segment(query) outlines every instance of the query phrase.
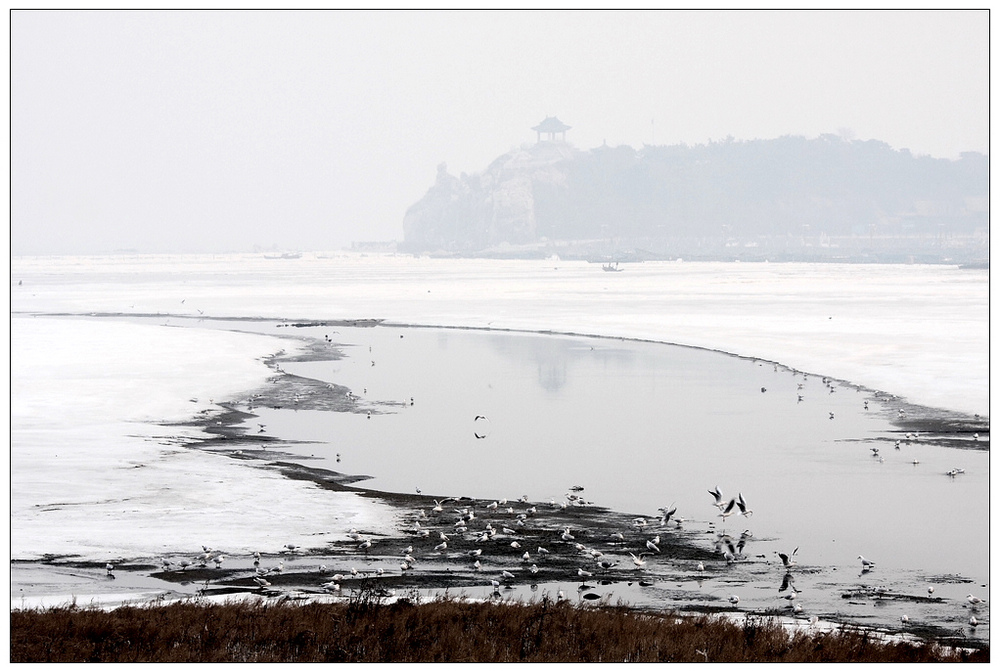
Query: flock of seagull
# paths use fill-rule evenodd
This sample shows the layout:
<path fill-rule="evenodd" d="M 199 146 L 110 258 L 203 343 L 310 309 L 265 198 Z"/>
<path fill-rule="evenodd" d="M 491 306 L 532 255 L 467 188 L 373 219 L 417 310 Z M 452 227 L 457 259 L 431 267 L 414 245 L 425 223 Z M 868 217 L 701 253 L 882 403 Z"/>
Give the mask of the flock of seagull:
<path fill-rule="evenodd" d="M 679 529 L 685 519 L 676 516 L 676 506 L 662 508 L 652 522 L 644 518 L 634 518 L 628 539 L 622 531 L 613 532 L 603 541 L 592 534 L 584 535 L 601 545 L 602 549 L 581 544 L 571 526 L 525 533 L 529 519 L 538 513 L 539 504 L 530 506 L 526 495 L 511 503 L 504 499 L 494 501 L 478 509 L 474 506 L 446 507 L 453 499 L 435 500 L 430 515 L 421 509 L 407 532 L 415 541 L 399 554 L 399 572 L 403 577 L 421 561 L 463 560 L 476 573 L 490 573 L 491 596 L 501 596 L 501 589 L 511 590 L 519 575 L 534 581 L 554 553 L 578 559 L 575 575 L 580 581 L 580 591 L 590 588 L 587 584 L 594 576 L 610 572 L 623 563 L 625 551 L 635 571 L 645 570 L 649 557 L 661 554 L 662 536 L 668 533 L 670 520 Z M 799 548 L 790 553 L 776 552 L 784 572 L 778 599 L 784 600 L 793 614 L 802 614 L 803 608 L 792 574 Z M 729 566 L 744 559 L 744 548 L 754 535 L 745 529 L 738 537 L 717 531 L 715 551 Z M 717 485 L 708 491 L 723 523 L 733 516 L 749 518 L 753 515 L 742 492 L 727 499 Z M 340 594 L 345 579 L 387 575 L 383 568 L 367 571 L 351 567 L 349 574 L 335 573 L 318 585 L 323 591 Z M 254 551 L 252 582 L 262 591 L 272 586 L 268 578 L 284 571 L 284 561 L 266 569 L 260 566 L 261 554 Z M 194 559 L 180 561 L 175 568 L 207 567 L 209 562 L 220 570 L 226 555 L 204 546 L 203 553 Z M 561 509 L 592 504 L 583 499 L 581 486 L 573 486 L 560 504 L 550 498 L 549 506 Z M 347 532 L 356 552 L 368 555 L 375 543 L 354 528 Z M 490 421 L 486 416 L 478 415 L 474 419 L 475 439 L 487 438 Z M 482 562 L 491 555 L 512 558 L 508 564 L 489 571 Z M 874 570 L 875 562 L 859 554 L 862 575 Z M 500 543 L 516 552 L 512 557 L 508 549 L 490 554 L 488 546 Z M 970 593 L 966 599 L 973 610 L 984 601 Z M 534 543 L 535 551 L 527 548 L 529 536 L 551 547 L 553 551 Z M 279 553 L 295 553 L 303 549 L 287 543 Z M 832 380 L 822 378 L 831 395 L 837 389 Z M 731 594 L 727 599 L 734 607 L 740 603 L 739 595 Z M 878 447 L 872 447 L 872 456 L 882 462 L 883 458 Z M 918 441 L 917 433 L 907 433 L 906 443 Z M 956 468 L 946 473 L 951 477 L 964 473 L 964 469 Z M 164 559 L 163 570 L 175 570 L 174 564 Z M 872 590 L 876 597 L 886 594 L 883 586 Z M 705 572 L 705 563 L 697 562 L 698 576 Z M 107 563 L 107 574 L 113 579 L 113 564 Z M 973 628 L 979 624 L 973 613 L 969 623 Z M 329 574 L 327 566 L 320 565 L 320 574 Z M 910 619 L 904 614 L 900 620 L 905 626 Z M 266 426 L 260 423 L 258 433 L 265 432 Z M 248 404 L 252 410 L 256 398 L 251 398 Z M 905 410 L 899 409 L 900 418 L 905 417 Z M 896 440 L 895 449 L 900 450 L 901 442 Z M 565 599 L 563 591 L 559 591 L 558 599 Z M 934 586 L 929 586 L 928 595 L 934 593 Z"/>
<path fill-rule="evenodd" d="M 406 576 L 419 562 L 464 561 L 474 573 L 489 573 L 490 596 L 501 597 L 501 590 L 512 590 L 520 575 L 532 582 L 532 590 L 549 557 L 561 557 L 563 570 L 567 556 L 577 560 L 576 576 L 580 582 L 579 591 L 586 599 L 598 599 L 594 593 L 582 593 L 591 587 L 587 582 L 618 568 L 626 552 L 634 571 L 644 570 L 650 557 L 662 554 L 662 541 L 670 529 L 680 529 L 685 519 L 677 516 L 677 506 L 661 507 L 655 518 L 634 517 L 629 530 L 606 533 L 604 538 L 569 525 L 547 530 L 529 527 L 529 520 L 538 514 L 540 504 L 532 504 L 525 495 L 510 503 L 504 498 L 479 507 L 475 505 L 445 506 L 450 502 L 462 502 L 449 498 L 435 501 L 429 513 L 421 508 L 405 531 L 414 540 L 398 554 L 399 576 Z M 805 611 L 792 575 L 799 547 L 790 553 L 776 552 L 784 573 L 778 596 L 796 616 Z M 754 536 L 749 529 L 736 536 L 716 531 L 715 555 L 721 555 L 727 566 L 745 560 L 744 549 Z M 162 560 L 164 572 L 209 567 L 221 569 L 227 555 L 205 545 L 193 559 Z M 717 485 L 708 491 L 723 522 L 735 515 L 750 518 L 753 514 L 741 492 L 727 499 Z M 318 585 L 323 591 L 340 594 L 345 580 L 387 576 L 383 567 L 370 571 L 351 567 L 348 573 L 334 573 Z M 270 568 L 261 567 L 261 552 L 253 551 L 252 583 L 262 592 L 273 585 L 268 579 L 284 572 L 284 558 Z M 548 505 L 557 510 L 592 504 L 582 497 L 583 486 L 572 486 L 561 503 L 551 498 Z M 345 533 L 354 549 L 367 558 L 376 543 L 354 528 Z M 977 628 L 976 609 L 985 601 L 969 593 L 966 600 L 973 611 L 968 624 Z M 862 576 L 874 570 L 876 562 L 858 554 Z M 510 560 L 490 571 L 483 564 L 490 555 Z M 302 553 L 304 549 L 294 544 L 285 544 L 278 555 Z M 880 586 L 867 590 L 877 600 L 888 596 L 887 588 Z M 731 593 L 726 599 L 735 608 L 740 602 L 740 596 Z M 704 561 L 696 563 L 697 576 L 703 576 L 706 570 Z M 107 576 L 113 579 L 114 564 L 106 564 Z M 531 538 L 552 548 L 533 543 L 534 551 L 527 547 Z M 331 574 L 326 565 L 319 565 L 319 574 Z M 905 613 L 899 620 L 906 627 L 910 619 Z M 580 537 L 594 541 L 590 547 L 580 542 Z M 557 600 L 565 600 L 565 593 L 559 590 Z M 928 597 L 934 593 L 934 586 L 927 587 Z M 390 596 L 394 591 L 381 591 Z"/>

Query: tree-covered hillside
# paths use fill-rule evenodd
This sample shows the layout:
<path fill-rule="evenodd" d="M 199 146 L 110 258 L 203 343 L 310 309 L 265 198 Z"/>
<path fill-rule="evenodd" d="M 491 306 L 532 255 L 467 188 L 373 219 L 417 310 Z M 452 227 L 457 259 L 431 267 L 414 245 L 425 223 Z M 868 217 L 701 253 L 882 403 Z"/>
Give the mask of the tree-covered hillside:
<path fill-rule="evenodd" d="M 582 152 L 563 142 L 542 142 L 503 154 L 481 173 L 454 178 L 441 166 L 437 181 L 424 198 L 407 211 L 404 248 L 414 252 L 526 255 L 559 253 L 563 256 L 667 258 L 678 256 L 713 258 L 842 258 L 879 260 L 982 261 L 988 257 L 988 156 L 966 153 L 957 161 L 918 156 L 877 141 L 849 141 L 828 134 L 815 139 L 787 136 L 771 140 L 726 141 L 694 146 L 601 147 Z"/>

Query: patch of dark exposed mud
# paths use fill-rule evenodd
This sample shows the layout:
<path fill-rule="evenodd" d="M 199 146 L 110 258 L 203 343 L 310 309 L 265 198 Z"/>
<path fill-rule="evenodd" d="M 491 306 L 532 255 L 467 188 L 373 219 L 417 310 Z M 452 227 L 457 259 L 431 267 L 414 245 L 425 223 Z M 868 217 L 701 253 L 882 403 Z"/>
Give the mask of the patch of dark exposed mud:
<path fill-rule="evenodd" d="M 256 460 L 261 467 L 277 470 L 289 478 L 313 482 L 320 487 L 378 499 L 398 510 L 400 525 L 393 535 L 358 531 L 372 546 L 363 549 L 358 541 L 344 538 L 307 551 L 265 553 L 265 560 L 287 559 L 290 563 L 280 571 L 262 570 L 243 557 L 243 567 L 214 568 L 203 566 L 164 569 L 151 575 L 176 584 L 202 583 L 201 594 L 328 595 L 323 585 L 335 580 L 339 587 L 335 594 L 342 597 L 374 585 L 382 593 L 427 590 L 483 591 L 506 570 L 516 578 L 501 580 L 504 592 L 517 586 L 579 582 L 581 599 L 600 599 L 594 586 L 637 586 L 659 597 L 633 605 L 639 608 L 669 608 L 704 613 L 735 611 L 718 596 L 678 587 L 700 577 L 739 586 L 774 575 L 774 565 L 762 556 L 742 555 L 730 563 L 713 546 L 715 531 L 690 531 L 674 525 L 658 526 L 654 518 L 637 525 L 638 516 L 589 505 L 562 507 L 540 502 L 498 503 L 457 495 L 439 503 L 427 495 L 381 492 L 358 485 L 370 477 L 311 467 L 299 463 L 306 458 L 269 449 L 278 439 L 252 431 L 253 409 L 262 407 L 378 414 L 381 405 L 356 399 L 348 388 L 282 372 L 283 361 L 319 361 L 343 356 L 333 342 L 303 338 L 304 346 L 296 356 L 280 352 L 265 361 L 276 371 L 267 384 L 242 399 L 227 403 L 218 412 L 201 414 L 193 423 L 203 426 L 211 438 L 190 444 L 198 449 L 219 451 L 235 459 Z M 892 412 L 886 416 L 899 429 L 902 439 L 988 451 L 989 420 L 912 405 L 887 396 Z M 845 601 L 879 601 L 938 602 L 937 597 L 891 593 L 871 594 L 869 588 L 840 588 Z M 952 628 L 927 626 L 918 634 L 932 640 L 967 641 L 955 635 L 961 623 Z M 659 533 L 659 553 L 645 555 L 645 542 Z M 469 513 L 474 514 L 465 531 L 456 531 L 455 522 Z M 823 615 L 839 623 L 852 620 L 848 615 L 834 613 Z M 332 323 L 303 322 L 286 325 L 292 327 L 328 326 Z M 408 553 L 417 559 L 404 569 L 401 562 Z M 819 568 L 797 567 L 797 573 L 821 572 Z M 496 531 L 491 538 L 481 537 L 489 524 Z M 932 583 L 948 583 L 948 577 L 933 577 Z M 436 551 L 445 532 L 448 546 Z M 349 326 L 376 326 L 380 320 L 364 325 L 350 321 Z M 372 567 L 384 567 L 387 573 L 377 576 Z M 262 589 L 256 579 L 263 577 L 269 585 Z M 775 609 L 771 615 L 787 616 L 789 612 Z M 968 582 L 959 576 L 951 582 Z"/>
<path fill-rule="evenodd" d="M 898 428 L 899 440 L 907 442 L 918 442 L 953 448 L 989 451 L 990 420 L 977 414 L 966 414 L 913 404 L 880 393 L 879 399 L 887 403 L 887 418 L 891 424 Z"/>
<path fill-rule="evenodd" d="M 292 465 L 275 465 L 294 468 L 293 478 L 308 478 L 322 487 L 338 490 L 351 490 L 397 507 L 401 515 L 398 533 L 381 537 L 359 529 L 357 533 L 372 544 L 364 549 L 359 541 L 347 538 L 302 552 L 271 554 L 261 564 L 273 566 L 278 558 L 295 559 L 280 570 L 264 573 L 271 589 L 286 588 L 323 593 L 320 585 L 336 576 L 343 592 L 355 588 L 375 574 L 371 569 L 350 575 L 345 567 L 383 566 L 388 573 L 378 577 L 379 585 L 393 590 L 485 587 L 505 570 L 517 577 L 502 583 L 609 582 L 667 581 L 694 571 L 700 561 L 713 575 L 728 564 L 701 543 L 703 534 L 674 526 L 636 525 L 636 517 L 595 506 L 554 506 L 538 502 L 518 502 L 512 513 L 490 501 L 465 498 L 438 500 L 422 495 L 396 495 L 356 488 L 319 470 L 305 470 Z M 169 581 L 187 582 L 209 580 L 215 585 L 259 590 L 255 570 L 193 568 L 183 571 L 162 571 L 153 576 Z M 660 536 L 659 554 L 643 553 L 644 568 L 635 567 L 630 552 L 637 554 L 656 529 Z M 399 567 L 408 553 L 416 560 L 405 570 Z M 308 571 L 297 571 L 293 563 L 309 563 Z M 325 572 L 316 570 L 318 563 L 328 564 L 333 568 Z M 459 530 L 454 522 L 464 518 L 466 531 Z M 440 548 L 442 532 L 447 536 L 446 547 Z M 492 527 L 496 532 L 488 538 L 482 536 Z M 573 540 L 563 538 L 568 528 Z M 597 564 L 603 558 L 608 567 Z M 442 511 L 435 513 L 439 501 Z"/>

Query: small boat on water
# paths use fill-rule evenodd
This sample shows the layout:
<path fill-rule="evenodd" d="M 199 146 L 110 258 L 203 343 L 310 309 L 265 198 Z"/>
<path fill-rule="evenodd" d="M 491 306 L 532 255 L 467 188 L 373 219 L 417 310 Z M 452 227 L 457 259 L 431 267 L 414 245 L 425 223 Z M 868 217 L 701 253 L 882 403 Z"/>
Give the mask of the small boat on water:
<path fill-rule="evenodd" d="M 302 257 L 302 254 L 299 252 L 287 252 L 277 255 L 269 255 L 265 254 L 263 258 L 270 259 L 298 259 Z"/>
<path fill-rule="evenodd" d="M 609 272 L 620 272 L 625 269 L 619 267 L 618 261 L 613 263 L 609 262 L 601 266 L 603 270 Z"/>

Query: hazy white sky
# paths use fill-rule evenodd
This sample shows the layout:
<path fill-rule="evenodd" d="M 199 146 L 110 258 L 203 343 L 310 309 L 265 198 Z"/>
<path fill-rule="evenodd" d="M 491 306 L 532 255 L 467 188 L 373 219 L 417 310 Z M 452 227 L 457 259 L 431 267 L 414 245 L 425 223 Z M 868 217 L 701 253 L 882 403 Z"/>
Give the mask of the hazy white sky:
<path fill-rule="evenodd" d="M 355 240 L 401 240 L 404 211 L 428 190 L 442 161 L 453 174 L 477 172 L 512 147 L 536 141 L 532 127 L 551 114 L 571 126 L 566 139 L 583 150 L 602 144 L 697 144 L 731 135 L 738 140 L 847 131 L 920 154 L 953 158 L 963 151 L 989 152 L 989 28 L 987 11 L 890 11 L 498 12 L 274 11 L 14 11 L 11 15 L 11 242 L 13 254 L 103 252 L 125 247 L 154 252 L 245 251 L 255 245 L 307 250 L 335 250 Z"/>

